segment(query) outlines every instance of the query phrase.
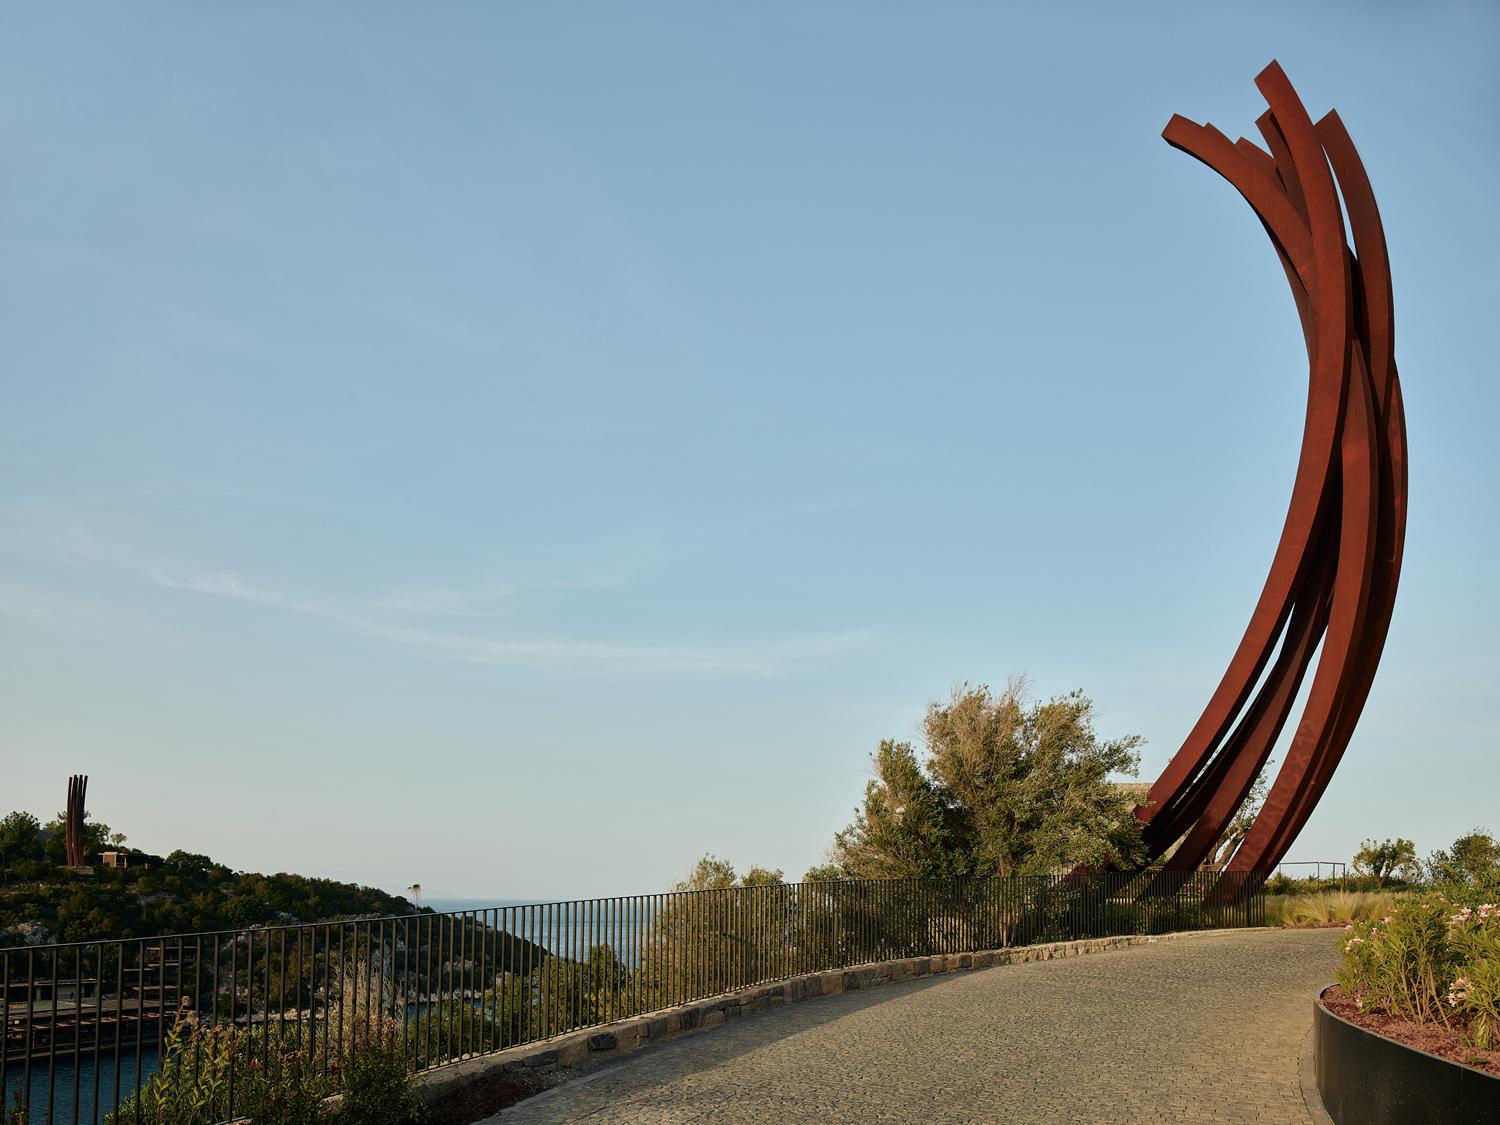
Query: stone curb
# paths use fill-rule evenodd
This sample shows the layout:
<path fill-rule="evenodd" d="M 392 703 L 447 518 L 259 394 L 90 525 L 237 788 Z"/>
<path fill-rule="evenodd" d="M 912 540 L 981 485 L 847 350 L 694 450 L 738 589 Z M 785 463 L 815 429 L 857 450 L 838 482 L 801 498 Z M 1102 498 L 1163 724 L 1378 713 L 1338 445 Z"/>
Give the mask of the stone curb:
<path fill-rule="evenodd" d="M 628 1055 L 653 1044 L 700 1033 L 750 1015 L 824 996 L 949 973 L 1037 961 L 1060 959 L 1160 942 L 1268 931 L 1267 926 L 1151 935 L 1124 935 L 973 952 L 913 957 L 805 974 L 558 1035 L 549 1039 L 451 1063 L 414 1077 L 418 1093 L 434 1112 L 429 1120 L 439 1125 L 452 1125 L 479 1120 L 531 1095 L 560 1084 L 580 1070 Z"/>

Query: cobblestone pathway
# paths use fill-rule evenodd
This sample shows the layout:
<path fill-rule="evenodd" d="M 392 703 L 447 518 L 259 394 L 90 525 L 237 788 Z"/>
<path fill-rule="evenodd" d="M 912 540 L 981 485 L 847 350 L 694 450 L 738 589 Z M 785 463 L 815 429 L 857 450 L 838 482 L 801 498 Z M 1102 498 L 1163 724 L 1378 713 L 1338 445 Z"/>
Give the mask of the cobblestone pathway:
<path fill-rule="evenodd" d="M 1300 1047 L 1311 1022 L 1311 1000 L 1316 987 L 1331 980 L 1336 961 L 1333 932 L 1322 930 L 1210 935 L 1063 960 L 1012 965 L 830 996 L 738 1021 L 709 1032 L 655 1047 L 512 1107 L 488 1121 L 501 1125 L 580 1121 L 601 1123 L 772 1122 L 860 1123 L 1055 1122 L 1308 1122 L 1298 1074 Z"/>

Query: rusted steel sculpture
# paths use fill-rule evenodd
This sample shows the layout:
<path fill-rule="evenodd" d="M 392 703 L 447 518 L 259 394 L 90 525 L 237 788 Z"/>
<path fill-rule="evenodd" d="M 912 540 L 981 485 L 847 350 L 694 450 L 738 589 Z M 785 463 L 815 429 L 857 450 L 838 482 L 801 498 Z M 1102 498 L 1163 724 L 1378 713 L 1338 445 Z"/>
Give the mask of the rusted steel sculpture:
<path fill-rule="evenodd" d="M 88 779 L 86 775 L 75 775 L 70 777 L 65 815 L 65 834 L 66 862 L 69 867 L 84 867 L 86 855 L 83 826 L 86 813 L 85 796 Z"/>
<path fill-rule="evenodd" d="M 1309 394 L 1299 463 L 1285 525 L 1262 593 L 1229 667 L 1192 730 L 1137 811 L 1153 858 L 1178 845 L 1163 865 L 1168 871 L 1189 872 L 1204 862 L 1245 800 L 1280 734 L 1320 641 L 1322 645 L 1301 719 L 1255 823 L 1224 869 L 1231 874 L 1269 871 L 1282 859 L 1324 791 L 1352 735 L 1372 682 L 1390 623 L 1402 556 L 1406 518 L 1407 464 L 1403 403 L 1393 353 L 1392 289 L 1381 221 L 1364 167 L 1335 110 L 1314 124 L 1278 63 L 1272 62 L 1255 80 L 1270 109 L 1256 121 L 1268 151 L 1243 138 L 1233 142 L 1215 128 L 1174 115 L 1162 134 L 1168 143 L 1207 164 L 1241 193 L 1261 221 L 1283 265 L 1301 321 L 1309 360 Z M 1354 245 L 1345 240 L 1345 214 Z"/>

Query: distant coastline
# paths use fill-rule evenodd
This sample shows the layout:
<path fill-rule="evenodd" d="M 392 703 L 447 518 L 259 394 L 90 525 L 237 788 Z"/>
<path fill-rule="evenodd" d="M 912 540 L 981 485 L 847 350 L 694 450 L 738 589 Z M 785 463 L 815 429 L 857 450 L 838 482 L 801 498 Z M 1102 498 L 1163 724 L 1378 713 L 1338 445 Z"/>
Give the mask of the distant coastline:
<path fill-rule="evenodd" d="M 439 913 L 446 913 L 466 911 L 477 911 L 530 905 L 557 900 L 533 898 L 520 899 L 498 898 L 430 898 L 424 895 L 419 905 Z"/>

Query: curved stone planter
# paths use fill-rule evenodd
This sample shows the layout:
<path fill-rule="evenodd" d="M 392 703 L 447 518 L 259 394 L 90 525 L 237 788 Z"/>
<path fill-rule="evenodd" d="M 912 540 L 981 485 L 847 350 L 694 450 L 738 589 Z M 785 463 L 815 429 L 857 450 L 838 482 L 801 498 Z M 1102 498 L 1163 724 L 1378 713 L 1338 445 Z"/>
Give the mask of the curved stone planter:
<path fill-rule="evenodd" d="M 1318 996 L 1314 1003 L 1314 1046 L 1318 1092 L 1335 1125 L 1493 1125 L 1500 1120 L 1500 1079 L 1362 1029 L 1327 1010 Z"/>

